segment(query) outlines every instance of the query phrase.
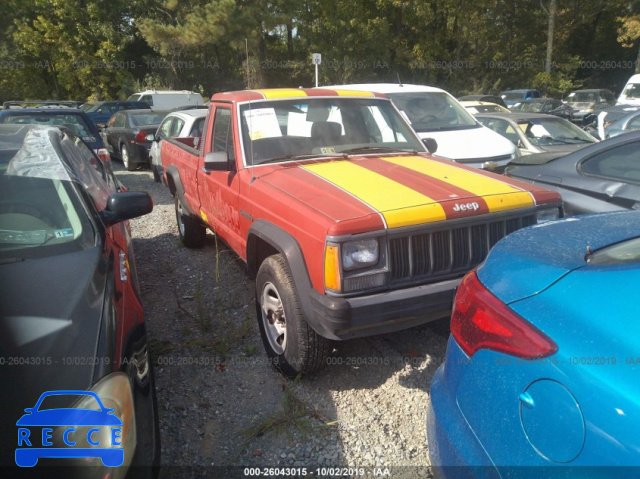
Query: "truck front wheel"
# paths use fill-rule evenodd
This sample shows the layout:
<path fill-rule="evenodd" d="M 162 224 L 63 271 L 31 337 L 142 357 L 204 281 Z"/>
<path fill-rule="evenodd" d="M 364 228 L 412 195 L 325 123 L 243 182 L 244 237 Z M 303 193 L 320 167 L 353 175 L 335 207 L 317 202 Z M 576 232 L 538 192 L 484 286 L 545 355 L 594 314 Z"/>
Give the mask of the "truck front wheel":
<path fill-rule="evenodd" d="M 190 248 L 196 248 L 202 246 L 204 243 L 206 235 L 206 229 L 198 220 L 192 216 L 185 213 L 177 194 L 176 193 L 175 202 L 176 217 L 180 239 L 184 245 Z"/>
<path fill-rule="evenodd" d="M 261 337 L 268 356 L 278 370 L 287 377 L 295 377 L 301 374 L 308 374 L 316 371 L 324 365 L 330 351 L 331 342 L 316 333 L 305 321 L 300 304 L 286 260 L 281 253 L 266 258 L 260 267 L 256 279 L 256 307 Z"/>

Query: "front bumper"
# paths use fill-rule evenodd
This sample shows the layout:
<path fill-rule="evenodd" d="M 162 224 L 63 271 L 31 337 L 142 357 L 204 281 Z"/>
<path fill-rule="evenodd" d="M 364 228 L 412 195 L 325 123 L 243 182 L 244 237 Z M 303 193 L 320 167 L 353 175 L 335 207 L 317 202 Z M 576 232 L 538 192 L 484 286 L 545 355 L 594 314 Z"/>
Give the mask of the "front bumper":
<path fill-rule="evenodd" d="M 454 293 L 462 278 L 457 278 L 437 283 L 418 286 L 357 297 L 347 298 L 337 298 L 311 291 L 309 302 L 310 313 L 307 318 L 313 329 L 326 338 L 336 340 L 343 340 L 398 331 L 449 316 L 452 308 Z"/>

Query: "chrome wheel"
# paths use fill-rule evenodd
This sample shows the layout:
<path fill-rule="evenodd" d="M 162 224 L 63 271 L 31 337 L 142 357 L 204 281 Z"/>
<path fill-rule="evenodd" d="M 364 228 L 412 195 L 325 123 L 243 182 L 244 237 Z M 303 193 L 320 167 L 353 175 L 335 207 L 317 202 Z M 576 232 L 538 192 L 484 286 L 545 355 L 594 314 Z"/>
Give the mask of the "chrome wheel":
<path fill-rule="evenodd" d="M 275 286 L 272 283 L 268 282 L 264 284 L 260 298 L 260 305 L 263 325 L 265 333 L 271 347 L 275 353 L 279 355 L 284 353 L 287 344 L 286 325 L 286 320 L 283 305 L 279 294 Z"/>

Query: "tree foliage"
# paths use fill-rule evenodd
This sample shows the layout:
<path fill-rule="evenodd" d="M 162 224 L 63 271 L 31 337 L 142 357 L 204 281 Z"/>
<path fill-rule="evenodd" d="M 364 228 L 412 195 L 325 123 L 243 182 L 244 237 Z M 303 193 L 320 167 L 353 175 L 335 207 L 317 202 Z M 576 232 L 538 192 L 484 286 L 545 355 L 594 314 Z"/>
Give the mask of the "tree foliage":
<path fill-rule="evenodd" d="M 207 96 L 216 91 L 250 87 L 313 86 L 314 68 L 310 61 L 311 53 L 321 53 L 320 84 L 392 81 L 440 86 L 455 94 L 476 92 L 495 93 L 508 88 L 535 87 L 557 97 L 576 87 L 596 86 L 619 90 L 637 65 L 640 33 L 640 11 L 635 2 L 616 0 L 486 0 L 110 0 L 6 0 L 0 6 L 0 56 L 2 63 L 0 98 L 101 98 L 126 96 L 136 89 L 151 87 L 200 90 Z M 555 13 L 550 24 L 551 5 Z"/>

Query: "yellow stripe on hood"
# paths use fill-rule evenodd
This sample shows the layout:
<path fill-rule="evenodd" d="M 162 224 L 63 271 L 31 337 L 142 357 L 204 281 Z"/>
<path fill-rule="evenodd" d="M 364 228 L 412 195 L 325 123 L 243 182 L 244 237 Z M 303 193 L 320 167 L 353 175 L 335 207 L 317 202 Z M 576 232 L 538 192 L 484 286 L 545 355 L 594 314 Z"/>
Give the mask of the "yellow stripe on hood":
<path fill-rule="evenodd" d="M 384 176 L 345 160 L 301 166 L 305 169 L 330 182 L 357 198 L 382 214 L 389 228 L 394 228 L 444 220 L 447 218 L 442 206 L 433 199 Z"/>
<path fill-rule="evenodd" d="M 383 158 L 384 161 L 407 168 L 445 182 L 468 191 L 473 194 L 484 198 L 491 212 L 504 211 L 536 205 L 533 196 L 528 192 L 499 180 L 486 176 L 479 172 L 470 171 L 438 161 L 431 160 L 427 158 L 414 156 Z"/>

